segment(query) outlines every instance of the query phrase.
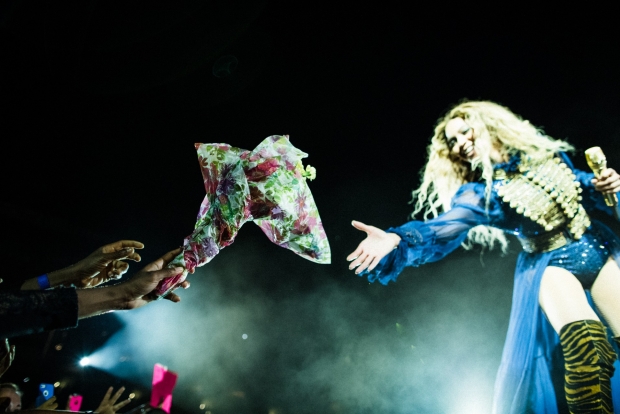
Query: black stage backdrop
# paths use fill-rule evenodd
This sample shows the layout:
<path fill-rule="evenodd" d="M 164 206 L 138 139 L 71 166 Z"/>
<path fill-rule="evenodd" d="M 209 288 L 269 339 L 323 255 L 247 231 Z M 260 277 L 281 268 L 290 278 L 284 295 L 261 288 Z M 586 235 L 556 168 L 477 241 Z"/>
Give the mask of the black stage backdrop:
<path fill-rule="evenodd" d="M 575 164 L 587 169 L 582 150 L 600 144 L 612 166 L 620 167 L 618 36 L 612 10 L 590 8 L 545 10 L 540 8 L 489 9 L 473 4 L 412 7 L 404 2 L 291 2 L 259 0 L 147 2 L 99 1 L 44 2 L 12 0 L 1 3 L 1 87 L 3 288 L 18 286 L 25 279 L 72 264 L 100 246 L 123 238 L 145 242 L 142 264 L 132 264 L 127 277 L 163 253 L 178 246 L 191 231 L 204 191 L 193 143 L 224 142 L 250 150 L 268 135 L 289 134 L 293 144 L 310 155 L 305 162 L 317 167 L 317 179 L 310 184 L 332 247 L 333 264 L 316 265 L 270 243 L 251 222 L 243 226 L 235 243 L 190 277 L 192 285 L 178 305 L 163 300 L 133 312 L 119 312 L 81 321 L 78 328 L 16 339 L 17 358 L 3 380 L 19 383 L 25 390 L 24 405 L 32 405 L 39 382 L 60 383 L 56 391 L 62 407 L 71 392 L 84 395 L 83 409 L 94 410 L 108 386 L 126 386 L 136 397 L 123 413 L 149 400 L 153 365 L 159 362 L 180 375 L 173 398 L 173 413 L 488 413 L 495 373 L 499 363 L 510 308 L 513 270 L 519 246 L 512 238 L 509 254 L 460 250 L 438 263 L 404 271 L 397 282 L 387 286 L 372 284 L 348 271 L 345 258 L 364 237 L 349 224 L 352 218 L 384 228 L 405 222 L 411 210 L 410 191 L 417 186 L 434 120 L 461 98 L 494 100 L 509 107 L 553 136 L 576 144 Z M 76 363 L 84 355 L 92 355 L 94 365 L 82 368 Z"/>

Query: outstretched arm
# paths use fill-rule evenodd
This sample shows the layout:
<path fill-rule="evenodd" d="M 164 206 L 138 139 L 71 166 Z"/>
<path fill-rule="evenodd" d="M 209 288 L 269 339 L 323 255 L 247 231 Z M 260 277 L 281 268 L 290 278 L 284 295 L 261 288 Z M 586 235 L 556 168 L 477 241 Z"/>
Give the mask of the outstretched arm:
<path fill-rule="evenodd" d="M 43 275 L 43 282 L 36 278 L 29 279 L 21 286 L 21 290 L 36 290 L 61 286 L 75 286 L 81 288 L 94 287 L 112 280 L 120 279 L 127 271 L 130 265 L 123 260 L 141 261 L 141 256 L 134 250 L 141 249 L 145 246 L 138 241 L 128 240 L 121 240 L 101 247 L 79 262 L 66 268 Z"/>
<path fill-rule="evenodd" d="M 376 280 L 383 284 L 394 281 L 406 266 L 419 266 L 423 264 L 438 261 L 459 247 L 465 240 L 470 229 L 478 225 L 489 225 L 501 218 L 503 214 L 495 196 L 491 196 L 488 205 L 485 201 L 485 185 L 477 183 L 470 183 L 462 186 L 454 197 L 451 209 L 435 218 L 424 221 L 410 221 L 399 227 L 383 230 L 357 222 L 352 223 L 360 230 L 366 232 L 367 236 L 347 258 L 351 262 L 349 269 L 356 269 L 355 273 L 359 275 L 368 273 L 368 279 L 372 282 Z"/>
<path fill-rule="evenodd" d="M 129 280 L 116 285 L 87 289 L 64 288 L 42 291 L 0 291 L 0 302 L 5 306 L 0 306 L 0 338 L 10 338 L 15 336 L 31 334 L 53 329 L 75 327 L 78 319 L 84 318 L 116 310 L 128 310 L 141 307 L 156 299 L 152 292 L 159 282 L 166 277 L 174 276 L 182 272 L 183 268 L 165 268 L 169 263 L 181 251 L 179 247 L 146 266 Z M 165 298 L 178 303 L 180 299 L 175 293 L 171 293 Z M 179 286 L 185 288 L 189 287 L 189 283 L 185 281 Z M 1 359 L 6 363 L 8 359 Z"/>
<path fill-rule="evenodd" d="M 174 268 L 164 268 L 182 251 L 181 247 L 167 253 L 155 261 L 146 266 L 128 281 L 112 286 L 95 289 L 81 289 L 77 290 L 78 300 L 78 318 L 80 319 L 116 310 L 127 310 L 139 308 L 158 298 L 152 294 L 159 281 L 167 277 L 172 277 L 182 273 L 184 269 L 180 267 Z M 180 298 L 175 293 L 171 293 L 165 298 L 174 302 L 179 302 Z M 190 286 L 186 280 L 181 286 L 185 288 Z"/>

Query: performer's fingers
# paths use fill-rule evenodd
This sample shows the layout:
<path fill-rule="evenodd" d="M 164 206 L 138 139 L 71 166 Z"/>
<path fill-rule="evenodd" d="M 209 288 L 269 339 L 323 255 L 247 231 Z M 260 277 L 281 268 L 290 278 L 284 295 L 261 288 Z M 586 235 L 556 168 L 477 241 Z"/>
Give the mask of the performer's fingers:
<path fill-rule="evenodd" d="M 370 271 L 375 270 L 373 269 L 377 266 L 381 259 L 377 256 L 375 256 L 369 266 L 368 269 Z"/>
<path fill-rule="evenodd" d="M 620 180 L 619 180 L 610 184 L 604 191 L 606 193 L 615 193 L 619 191 L 620 187 Z"/>
<path fill-rule="evenodd" d="M 357 267 L 367 258 L 368 254 L 366 253 L 362 253 L 349 265 L 349 269 L 351 270 Z"/>
<path fill-rule="evenodd" d="M 355 251 L 348 255 L 346 260 L 349 261 L 355 260 L 355 259 L 359 257 L 362 252 L 361 243 L 360 244 Z"/>
<path fill-rule="evenodd" d="M 354 227 L 359 230 L 368 233 L 369 229 L 370 226 L 367 225 L 361 222 L 354 220 L 351 223 L 353 226 Z"/>
<path fill-rule="evenodd" d="M 366 257 L 359 267 L 355 270 L 355 274 L 359 274 L 368 268 L 368 267 L 374 258 L 374 256 L 367 255 Z"/>
<path fill-rule="evenodd" d="M 599 191 L 605 193 L 612 193 L 617 191 L 620 186 L 620 179 L 616 178 L 611 178 L 604 181 L 600 180 L 599 181 L 599 182 L 595 184 L 595 188 Z"/>
<path fill-rule="evenodd" d="M 616 172 L 613 168 L 605 168 L 601 173 L 599 177 L 599 179 L 603 180 L 608 179 L 608 178 L 613 176 Z"/>

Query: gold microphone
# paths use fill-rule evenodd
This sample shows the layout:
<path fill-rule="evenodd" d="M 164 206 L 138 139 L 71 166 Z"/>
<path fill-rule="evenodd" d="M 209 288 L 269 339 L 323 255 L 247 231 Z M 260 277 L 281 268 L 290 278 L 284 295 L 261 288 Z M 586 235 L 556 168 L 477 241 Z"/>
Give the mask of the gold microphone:
<path fill-rule="evenodd" d="M 599 178 L 602 171 L 607 168 L 606 158 L 600 147 L 591 147 L 585 151 L 585 154 L 587 162 L 597 178 Z M 616 207 L 618 204 L 618 199 L 616 193 L 612 193 L 608 194 L 603 194 L 606 205 L 610 207 Z"/>

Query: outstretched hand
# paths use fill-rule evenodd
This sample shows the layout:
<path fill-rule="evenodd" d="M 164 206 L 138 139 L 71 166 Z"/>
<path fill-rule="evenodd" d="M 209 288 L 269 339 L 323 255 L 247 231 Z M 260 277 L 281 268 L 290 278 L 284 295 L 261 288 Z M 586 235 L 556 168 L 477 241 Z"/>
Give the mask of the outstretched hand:
<path fill-rule="evenodd" d="M 74 278 L 73 282 L 77 287 L 86 288 L 97 286 L 108 281 L 120 279 L 128 270 L 129 264 L 122 260 L 130 260 L 138 262 L 142 259 L 139 254 L 134 251 L 137 249 L 141 249 L 145 246 L 138 241 L 128 240 L 122 240 L 101 247 L 79 262 L 67 269 L 74 271 Z"/>
<path fill-rule="evenodd" d="M 113 387 L 109 387 L 105 395 L 98 408 L 93 412 L 100 414 L 115 414 L 117 411 L 131 402 L 131 399 L 126 399 L 116 404 L 116 402 L 124 391 L 125 387 L 119 388 L 112 396 Z"/>
<path fill-rule="evenodd" d="M 124 289 L 124 295 L 126 299 L 124 309 L 133 309 L 138 308 L 158 298 L 153 293 L 159 282 L 163 279 L 169 277 L 173 277 L 183 272 L 183 267 L 169 268 L 165 268 L 176 256 L 182 252 L 182 248 L 178 248 L 165 254 L 161 257 L 153 262 L 147 265 L 127 282 L 117 286 Z M 164 298 L 173 302 L 180 302 L 180 297 L 171 292 Z M 178 287 L 189 288 L 189 281 L 184 281 Z"/>
<path fill-rule="evenodd" d="M 351 270 L 355 269 L 355 274 L 358 274 L 367 269 L 371 271 L 376 267 L 380 260 L 396 248 L 401 240 L 399 236 L 393 233 L 388 233 L 376 227 L 364 224 L 358 221 L 352 221 L 352 225 L 357 229 L 366 233 L 366 237 L 358 246 L 356 250 L 347 257 L 347 261 L 351 261 L 349 268 Z"/>
<path fill-rule="evenodd" d="M 149 264 L 127 281 L 116 285 L 93 289 L 77 289 L 78 303 L 78 318 L 81 319 L 116 310 L 129 310 L 139 308 L 159 298 L 154 293 L 155 288 L 162 279 L 179 275 L 185 270 L 181 267 L 165 268 L 182 250 L 181 247 L 167 253 L 160 258 Z M 173 302 L 179 302 L 181 298 L 171 292 L 165 298 Z M 177 287 L 189 288 L 189 282 L 185 281 Z"/>
<path fill-rule="evenodd" d="M 596 190 L 600 192 L 605 194 L 609 194 L 616 193 L 620 191 L 620 174 L 611 168 L 605 168 L 601 173 L 599 177 L 592 180 Z"/>

